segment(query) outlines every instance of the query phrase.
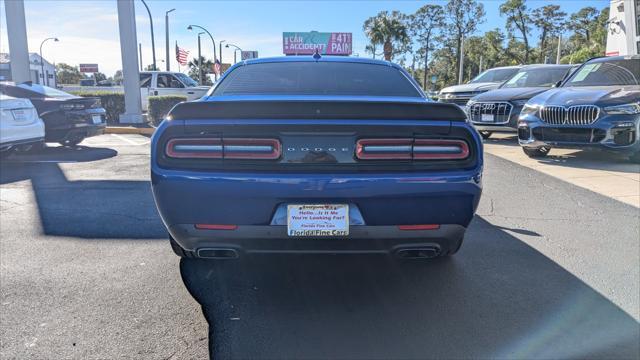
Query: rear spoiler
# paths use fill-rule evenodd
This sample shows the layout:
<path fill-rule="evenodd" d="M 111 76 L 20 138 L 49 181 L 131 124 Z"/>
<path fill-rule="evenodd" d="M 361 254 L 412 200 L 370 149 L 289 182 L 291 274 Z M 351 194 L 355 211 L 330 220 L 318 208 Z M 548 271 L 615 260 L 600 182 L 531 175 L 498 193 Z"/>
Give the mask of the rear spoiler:
<path fill-rule="evenodd" d="M 457 105 L 453 104 L 430 102 L 372 101 L 321 101 L 313 100 L 309 101 L 275 100 L 246 100 L 220 101 L 210 100 L 206 101 L 187 102 L 176 105 L 168 114 L 168 118 L 180 120 L 217 119 L 351 119 L 374 120 L 441 120 L 462 122 L 466 121 L 466 115 Z"/>

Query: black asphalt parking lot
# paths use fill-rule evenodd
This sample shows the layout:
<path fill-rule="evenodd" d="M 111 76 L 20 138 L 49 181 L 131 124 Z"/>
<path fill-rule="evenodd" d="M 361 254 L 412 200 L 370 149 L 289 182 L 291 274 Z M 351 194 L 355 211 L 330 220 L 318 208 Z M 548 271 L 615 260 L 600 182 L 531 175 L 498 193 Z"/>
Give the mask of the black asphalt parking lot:
<path fill-rule="evenodd" d="M 154 205 L 149 186 L 148 138 L 136 135 L 105 135 L 89 139 L 75 149 L 52 147 L 39 154 L 14 156 L 0 164 L 0 358 L 7 358 L 129 358 L 178 359 L 206 358 L 210 350 L 216 359 L 307 359 L 330 358 L 358 359 L 493 358 L 640 358 L 640 209 L 487 154 L 482 202 L 460 253 L 449 259 L 399 262 L 383 256 L 292 256 L 254 255 L 231 261 L 182 260 L 173 255 Z"/>

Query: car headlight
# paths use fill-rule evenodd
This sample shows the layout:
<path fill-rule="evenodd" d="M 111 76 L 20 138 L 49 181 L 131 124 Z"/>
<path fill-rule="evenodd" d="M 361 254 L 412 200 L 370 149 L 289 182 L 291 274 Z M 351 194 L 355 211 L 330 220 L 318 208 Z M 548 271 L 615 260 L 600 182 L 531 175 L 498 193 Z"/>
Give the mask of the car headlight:
<path fill-rule="evenodd" d="M 520 116 L 535 115 L 533 116 L 537 115 L 539 108 L 540 110 L 540 105 L 529 104 L 525 103 L 521 111 Z"/>
<path fill-rule="evenodd" d="M 635 102 L 637 103 L 632 103 L 620 105 L 605 107 L 604 106 L 604 111 L 608 114 L 613 114 L 611 115 L 620 114 L 640 114 L 640 102 Z"/>

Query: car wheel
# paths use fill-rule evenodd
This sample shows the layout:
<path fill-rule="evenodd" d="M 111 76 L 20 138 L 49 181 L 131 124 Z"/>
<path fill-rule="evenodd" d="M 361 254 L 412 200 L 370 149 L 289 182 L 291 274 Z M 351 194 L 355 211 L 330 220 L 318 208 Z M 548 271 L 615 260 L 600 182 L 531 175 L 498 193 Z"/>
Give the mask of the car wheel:
<path fill-rule="evenodd" d="M 63 141 L 59 142 L 62 146 L 70 147 L 74 147 L 83 141 L 85 137 L 83 136 L 74 136 L 76 137 L 71 137 Z"/>
<path fill-rule="evenodd" d="M 629 156 L 629 160 L 634 163 L 640 164 L 640 151 L 637 152 Z"/>
<path fill-rule="evenodd" d="M 178 256 L 182 258 L 189 258 L 194 257 L 192 252 L 184 249 L 175 241 L 171 235 L 169 235 L 169 239 L 171 247 L 174 253 Z"/>
<path fill-rule="evenodd" d="M 547 147 L 543 146 L 544 147 L 534 148 L 530 148 L 522 147 L 523 151 L 528 157 L 533 158 L 539 158 L 546 157 L 549 153 L 551 148 Z"/>
<path fill-rule="evenodd" d="M 480 134 L 483 139 L 485 139 L 485 140 L 490 138 L 492 134 L 492 132 L 490 131 L 480 131 Z"/>

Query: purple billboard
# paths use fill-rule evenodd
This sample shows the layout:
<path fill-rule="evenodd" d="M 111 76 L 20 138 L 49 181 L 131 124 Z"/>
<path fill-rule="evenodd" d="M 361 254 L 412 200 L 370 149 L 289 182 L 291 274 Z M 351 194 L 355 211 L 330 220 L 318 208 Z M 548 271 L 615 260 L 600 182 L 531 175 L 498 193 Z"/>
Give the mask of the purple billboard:
<path fill-rule="evenodd" d="M 313 31 L 311 32 L 283 32 L 283 53 L 286 55 L 307 55 L 314 54 L 317 50 L 320 55 L 351 55 L 352 51 L 352 33 L 330 33 Z"/>

